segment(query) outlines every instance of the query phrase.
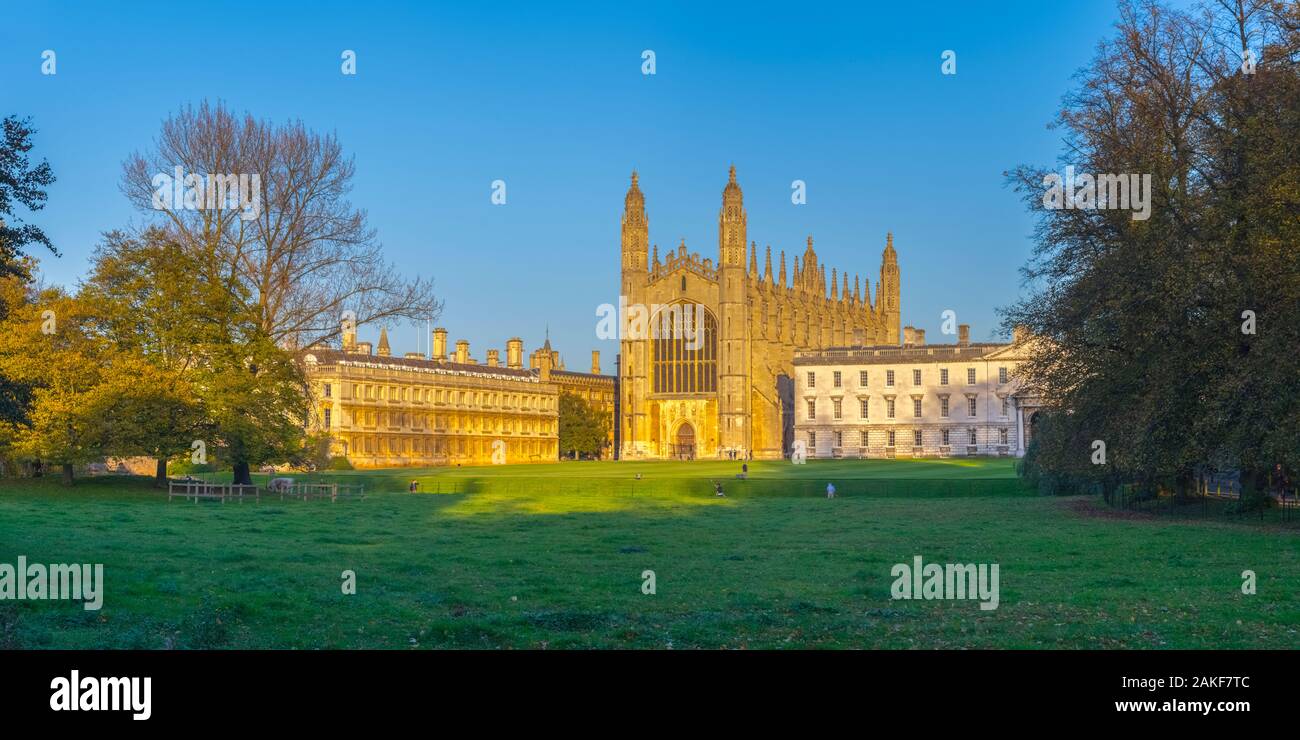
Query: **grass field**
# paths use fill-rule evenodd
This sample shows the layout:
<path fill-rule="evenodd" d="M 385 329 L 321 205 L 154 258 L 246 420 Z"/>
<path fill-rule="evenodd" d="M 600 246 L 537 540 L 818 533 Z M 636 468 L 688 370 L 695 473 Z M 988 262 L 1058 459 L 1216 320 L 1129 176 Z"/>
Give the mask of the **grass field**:
<path fill-rule="evenodd" d="M 1182 521 L 1116 513 L 1090 498 L 1047 499 L 1020 491 L 1009 460 L 935 461 L 813 461 L 804 466 L 754 462 L 750 481 L 733 480 L 738 463 L 597 463 L 341 473 L 328 478 L 366 483 L 367 497 L 358 501 L 170 502 L 142 480 L 103 477 L 64 490 L 53 480 L 0 481 L 0 562 L 103 562 L 106 580 L 103 610 L 86 612 L 75 602 L 0 601 L 0 648 L 979 648 L 1251 648 L 1300 646 L 1300 530 L 1236 520 Z M 975 601 L 891 601 L 891 567 L 918 555 L 933 563 L 997 563 L 1000 567 L 1000 607 L 982 612 Z M 339 585 L 343 570 L 356 572 L 357 594 L 344 595 Z M 1243 595 L 1241 573 L 1256 571 L 1258 594 Z M 641 593 L 644 570 L 655 571 L 656 594 Z M 727 497 L 715 498 L 710 480 L 724 481 Z M 825 481 L 835 481 L 840 496 L 826 500 Z M 423 494 L 405 493 L 409 480 L 419 479 Z"/>

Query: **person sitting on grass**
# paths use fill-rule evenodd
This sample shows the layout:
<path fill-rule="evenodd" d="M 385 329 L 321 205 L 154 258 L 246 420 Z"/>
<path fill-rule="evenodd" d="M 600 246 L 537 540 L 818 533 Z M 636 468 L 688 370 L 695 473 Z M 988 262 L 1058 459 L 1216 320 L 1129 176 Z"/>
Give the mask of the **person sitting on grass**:
<path fill-rule="evenodd" d="M 726 497 L 723 491 L 723 487 L 721 483 L 717 481 L 713 481 L 715 489 L 715 495 L 718 497 Z"/>

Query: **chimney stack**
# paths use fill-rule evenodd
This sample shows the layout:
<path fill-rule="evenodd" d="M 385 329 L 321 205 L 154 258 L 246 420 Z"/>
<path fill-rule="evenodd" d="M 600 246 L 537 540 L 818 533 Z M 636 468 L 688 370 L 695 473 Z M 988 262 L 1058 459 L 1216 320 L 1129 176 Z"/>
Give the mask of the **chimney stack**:
<path fill-rule="evenodd" d="M 458 340 L 456 343 L 455 358 L 456 363 L 468 364 L 470 359 L 469 354 L 469 342 L 466 340 Z"/>
<path fill-rule="evenodd" d="M 499 367 L 499 350 L 495 349 L 491 349 L 486 351 L 486 362 L 489 367 Z"/>
<path fill-rule="evenodd" d="M 970 346 L 970 324 L 960 324 L 958 327 L 958 345 L 962 347 Z"/>
<path fill-rule="evenodd" d="M 915 342 L 917 346 L 925 346 L 925 329 L 915 329 Z"/>
<path fill-rule="evenodd" d="M 600 353 L 597 349 L 592 351 L 591 372 L 593 374 L 600 374 Z"/>
<path fill-rule="evenodd" d="M 372 344 L 369 342 L 360 342 L 355 345 L 357 353 L 365 355 L 369 355 L 372 354 Z"/>
<path fill-rule="evenodd" d="M 355 319 L 350 312 L 346 312 L 341 321 L 341 347 L 344 352 L 355 352 L 357 339 L 356 326 Z"/>
<path fill-rule="evenodd" d="M 522 361 L 523 343 L 521 338 L 512 338 L 507 341 L 507 367 L 513 369 L 522 369 Z"/>
<path fill-rule="evenodd" d="M 903 329 L 903 348 L 911 347 L 915 344 L 916 338 L 916 329 L 911 326 L 905 326 Z"/>
<path fill-rule="evenodd" d="M 444 362 L 447 358 L 447 329 L 440 327 L 433 329 L 432 336 L 432 355 L 431 359 Z"/>

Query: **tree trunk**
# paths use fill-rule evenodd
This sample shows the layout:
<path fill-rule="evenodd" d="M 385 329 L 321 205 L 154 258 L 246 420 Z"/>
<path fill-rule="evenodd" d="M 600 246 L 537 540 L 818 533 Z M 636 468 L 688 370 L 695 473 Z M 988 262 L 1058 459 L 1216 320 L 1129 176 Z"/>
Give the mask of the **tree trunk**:
<path fill-rule="evenodd" d="M 64 463 L 62 466 L 62 485 L 69 486 L 73 485 L 73 465 L 70 463 Z"/>
<path fill-rule="evenodd" d="M 233 465 L 233 483 L 240 485 L 252 485 L 250 466 L 247 461 L 236 461 Z"/>
<path fill-rule="evenodd" d="M 154 483 L 154 488 L 164 488 L 167 484 L 167 462 L 165 458 L 159 457 L 156 461 L 156 469 Z"/>

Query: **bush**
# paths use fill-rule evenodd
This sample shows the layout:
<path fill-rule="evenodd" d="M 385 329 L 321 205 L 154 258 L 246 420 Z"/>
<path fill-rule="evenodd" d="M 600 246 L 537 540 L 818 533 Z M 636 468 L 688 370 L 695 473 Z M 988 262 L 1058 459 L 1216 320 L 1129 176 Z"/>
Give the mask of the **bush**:
<path fill-rule="evenodd" d="M 218 468 L 215 463 L 196 464 L 187 459 L 181 459 L 179 460 L 169 461 L 167 468 L 169 475 L 188 475 L 217 472 Z"/>
<path fill-rule="evenodd" d="M 354 466 L 350 462 L 345 456 L 337 456 L 329 459 L 326 469 L 331 470 L 354 470 Z"/>

